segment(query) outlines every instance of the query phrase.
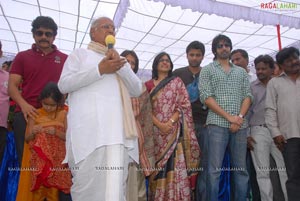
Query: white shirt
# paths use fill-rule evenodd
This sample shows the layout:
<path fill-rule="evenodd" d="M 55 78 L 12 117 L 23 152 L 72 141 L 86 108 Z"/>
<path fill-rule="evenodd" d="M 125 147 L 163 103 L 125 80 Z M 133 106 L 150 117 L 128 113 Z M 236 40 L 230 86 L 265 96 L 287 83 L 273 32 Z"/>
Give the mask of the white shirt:
<path fill-rule="evenodd" d="M 103 59 L 104 55 L 95 52 L 87 49 L 75 49 L 69 56 L 66 61 L 59 81 L 58 86 L 62 93 L 68 93 L 68 101 L 69 109 L 67 122 L 68 126 L 66 136 L 66 157 L 64 162 L 68 162 L 69 149 L 71 149 L 75 160 L 75 164 L 86 158 L 91 153 L 96 149 L 102 146 L 110 145 L 121 144 L 128 148 L 129 155 L 136 161 L 138 161 L 137 139 L 131 140 L 125 139 L 124 128 L 123 130 L 122 105 L 120 91 L 118 82 L 115 74 L 106 74 L 100 75 L 98 68 L 98 63 Z M 131 96 L 138 97 L 142 92 L 142 82 L 134 73 L 127 62 L 124 67 L 117 72 L 126 86 Z"/>
<path fill-rule="evenodd" d="M 257 75 L 253 73 L 253 72 L 249 70 L 248 74 L 249 82 L 251 83 L 257 79 Z"/>

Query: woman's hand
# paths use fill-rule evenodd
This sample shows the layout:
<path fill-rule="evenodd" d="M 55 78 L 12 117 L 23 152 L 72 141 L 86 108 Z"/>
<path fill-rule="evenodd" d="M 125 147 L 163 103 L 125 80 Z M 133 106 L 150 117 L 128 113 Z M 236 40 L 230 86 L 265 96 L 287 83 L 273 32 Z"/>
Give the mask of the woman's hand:
<path fill-rule="evenodd" d="M 173 126 L 173 125 L 175 122 L 172 118 L 168 121 L 166 122 L 162 122 L 155 117 L 155 115 L 152 115 L 152 119 L 154 124 L 163 134 L 167 134 L 168 133 L 172 130 Z"/>
<path fill-rule="evenodd" d="M 159 127 L 158 127 L 161 132 L 165 134 L 169 133 L 172 129 L 173 124 L 171 124 L 173 123 L 169 121 L 165 123 L 160 123 Z"/>

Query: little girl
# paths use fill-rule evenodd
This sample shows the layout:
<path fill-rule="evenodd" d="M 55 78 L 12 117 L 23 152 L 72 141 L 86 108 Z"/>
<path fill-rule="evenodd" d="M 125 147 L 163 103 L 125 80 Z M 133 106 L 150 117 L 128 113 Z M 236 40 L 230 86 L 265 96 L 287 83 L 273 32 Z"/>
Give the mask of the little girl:
<path fill-rule="evenodd" d="M 67 112 L 64 108 L 64 97 L 60 92 L 57 86 L 57 84 L 50 82 L 43 89 L 39 97 L 42 107 L 37 110 L 38 114 L 37 118 L 29 118 L 26 130 L 25 139 L 29 144 L 31 155 L 30 162 L 32 187 L 31 188 L 33 195 L 33 200 L 38 200 L 57 201 L 59 190 L 69 194 L 71 185 L 71 174 L 66 164 L 61 164 L 65 156 L 65 144 L 66 118 Z"/>

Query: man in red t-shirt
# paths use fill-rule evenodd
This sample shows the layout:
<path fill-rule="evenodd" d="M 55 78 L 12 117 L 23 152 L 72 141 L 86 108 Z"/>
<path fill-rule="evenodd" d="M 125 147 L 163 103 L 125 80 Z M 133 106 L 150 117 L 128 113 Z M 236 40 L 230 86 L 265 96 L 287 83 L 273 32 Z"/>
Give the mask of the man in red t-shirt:
<path fill-rule="evenodd" d="M 32 32 L 35 43 L 33 44 L 31 49 L 24 51 L 18 53 L 15 58 L 10 72 L 8 88 L 9 94 L 13 100 L 17 103 L 16 114 L 15 112 L 13 127 L 18 158 L 21 165 L 22 160 L 24 141 L 24 136 L 28 117 L 34 117 L 37 115 L 36 110 L 40 105 L 37 99 L 41 91 L 46 84 L 51 81 L 54 82 L 58 82 L 64 63 L 67 57 L 67 55 L 59 51 L 53 42 L 57 33 L 57 25 L 51 17 L 39 16 L 32 23 Z"/>

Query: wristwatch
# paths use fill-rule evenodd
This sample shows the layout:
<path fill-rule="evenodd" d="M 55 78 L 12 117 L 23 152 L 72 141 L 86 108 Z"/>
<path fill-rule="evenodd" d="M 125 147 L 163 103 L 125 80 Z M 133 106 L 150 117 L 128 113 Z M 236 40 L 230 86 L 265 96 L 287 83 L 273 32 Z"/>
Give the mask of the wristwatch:
<path fill-rule="evenodd" d="M 243 118 L 245 117 L 241 114 L 237 115 L 241 118 Z"/>

